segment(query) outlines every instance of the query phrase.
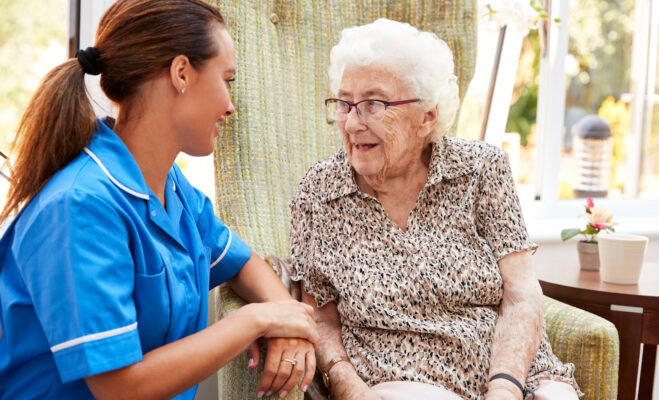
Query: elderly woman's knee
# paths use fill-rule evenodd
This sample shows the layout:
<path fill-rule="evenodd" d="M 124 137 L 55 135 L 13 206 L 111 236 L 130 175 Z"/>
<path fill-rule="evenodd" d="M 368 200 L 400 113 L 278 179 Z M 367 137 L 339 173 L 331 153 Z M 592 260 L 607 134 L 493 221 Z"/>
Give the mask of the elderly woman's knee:
<path fill-rule="evenodd" d="M 432 385 L 417 382 L 401 381 L 395 381 L 393 382 L 386 382 L 373 386 L 373 390 L 380 396 L 381 400 L 404 400 L 408 399 L 427 400 L 461 400 L 460 396 L 444 388 Z"/>

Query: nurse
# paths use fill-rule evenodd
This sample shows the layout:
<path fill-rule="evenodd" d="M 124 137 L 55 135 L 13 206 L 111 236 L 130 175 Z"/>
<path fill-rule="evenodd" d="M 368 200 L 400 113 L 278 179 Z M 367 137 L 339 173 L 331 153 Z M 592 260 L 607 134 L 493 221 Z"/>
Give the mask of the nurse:
<path fill-rule="evenodd" d="M 118 0 L 101 18 L 95 45 L 51 71 L 44 79 L 26 110 L 19 128 L 11 190 L 0 220 L 18 213 L 0 242 L 0 399 L 57 398 L 193 398 L 197 384 L 261 338 L 268 338 L 266 365 L 257 394 L 277 392 L 283 397 L 299 382 L 304 391 L 315 371 L 314 345 L 318 338 L 310 306 L 292 300 L 270 267 L 214 215 L 210 200 L 190 185 L 173 161 L 180 151 L 194 156 L 211 154 L 218 124 L 235 112 L 228 87 L 235 74 L 235 47 L 219 12 L 201 0 Z M 206 328 L 207 291 L 226 281 L 251 304 Z M 96 119 L 85 91 L 84 74 L 101 75 L 101 89 L 118 106 L 118 118 Z M 254 345 L 250 349 L 251 367 L 258 363 L 258 351 Z"/>

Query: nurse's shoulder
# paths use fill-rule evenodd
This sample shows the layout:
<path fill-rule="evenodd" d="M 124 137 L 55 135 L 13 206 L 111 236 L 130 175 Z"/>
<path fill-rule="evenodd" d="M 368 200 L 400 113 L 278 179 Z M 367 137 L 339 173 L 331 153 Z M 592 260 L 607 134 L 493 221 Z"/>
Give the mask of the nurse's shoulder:
<path fill-rule="evenodd" d="M 140 201 L 133 201 L 133 196 L 129 195 L 112 181 L 110 173 L 105 166 L 94 160 L 94 155 L 83 151 L 65 167 L 56 173 L 28 203 L 20 213 L 13 227 L 14 233 L 14 245 L 22 243 L 36 244 L 35 238 L 56 230 L 63 225 L 69 225 L 78 223 L 99 224 L 100 220 L 115 219 L 114 225 L 130 224 L 135 217 L 135 206 Z"/>

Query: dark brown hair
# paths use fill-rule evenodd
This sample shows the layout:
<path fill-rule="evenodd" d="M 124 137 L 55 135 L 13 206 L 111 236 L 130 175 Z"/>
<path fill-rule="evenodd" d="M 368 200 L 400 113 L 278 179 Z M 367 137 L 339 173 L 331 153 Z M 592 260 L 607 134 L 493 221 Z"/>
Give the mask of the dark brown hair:
<path fill-rule="evenodd" d="M 192 66 L 198 69 L 209 59 L 217 55 L 220 50 L 213 35 L 214 23 L 224 27 L 223 17 L 218 10 L 202 0 L 119 0 L 106 11 L 99 24 L 94 47 L 98 50 L 102 68 L 100 84 L 107 97 L 116 103 L 125 103 L 134 98 L 142 84 L 168 68 L 175 57 L 179 55 L 188 56 Z M 12 171 L 11 182 L 6 204 L 0 215 L 0 221 L 17 210 L 34 196 L 52 176 L 78 155 L 91 139 L 96 126 L 96 118 L 85 88 L 83 70 L 77 59 L 70 59 L 49 72 L 43 80 L 30 101 L 18 127 L 15 151 L 16 156 Z"/>

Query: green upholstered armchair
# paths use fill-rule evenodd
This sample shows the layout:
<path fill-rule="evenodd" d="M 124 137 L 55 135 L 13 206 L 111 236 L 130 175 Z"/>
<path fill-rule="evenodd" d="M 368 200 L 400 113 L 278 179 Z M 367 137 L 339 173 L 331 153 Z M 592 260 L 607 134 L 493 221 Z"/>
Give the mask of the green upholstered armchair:
<path fill-rule="evenodd" d="M 327 123 L 322 102 L 329 94 L 326 71 L 331 47 L 336 43 L 342 28 L 368 23 L 380 17 L 408 22 L 421 29 L 435 32 L 453 49 L 461 99 L 473 75 L 476 52 L 476 0 L 419 0 L 397 1 L 341 0 L 210 0 L 219 4 L 235 42 L 237 53 L 237 74 L 232 91 L 237 112 L 218 139 L 215 155 L 216 169 L 216 209 L 219 216 L 259 254 L 285 257 L 289 254 L 288 241 L 290 218 L 288 205 L 301 178 L 313 163 L 334 153 L 342 144 L 334 126 Z M 608 358 L 593 359 L 590 354 L 599 354 L 598 346 L 591 350 L 592 340 L 573 339 L 571 333 L 588 336 L 579 329 L 582 320 L 587 319 L 594 329 L 614 335 L 616 330 L 605 321 L 578 311 L 565 312 L 567 306 L 550 303 L 548 321 L 558 321 L 551 324 L 552 339 L 558 338 L 557 347 L 569 342 L 561 356 L 573 362 L 573 356 L 603 365 L 594 369 L 588 363 L 578 370 L 584 391 L 590 393 L 590 383 L 584 382 L 617 380 L 617 352 L 607 351 Z M 240 399 L 255 398 L 255 389 L 261 370 L 249 370 L 244 354 L 219 371 L 219 393 L 221 399 Z M 230 313 L 243 303 L 226 285 L 220 289 L 216 303 L 218 319 Z M 614 397 L 597 397 L 603 390 L 597 388 L 592 398 L 615 398 L 615 385 L 611 385 Z M 288 399 L 302 399 L 302 393 L 293 390 Z M 605 372 L 610 375 L 589 376 L 591 369 L 597 374 Z"/>
<path fill-rule="evenodd" d="M 544 313 L 547 333 L 554 353 L 562 362 L 570 362 L 575 364 L 575 378 L 585 395 L 583 399 L 616 399 L 618 386 L 619 348 L 618 332 L 613 323 L 593 314 L 560 302 L 545 296 L 544 301 Z"/>

